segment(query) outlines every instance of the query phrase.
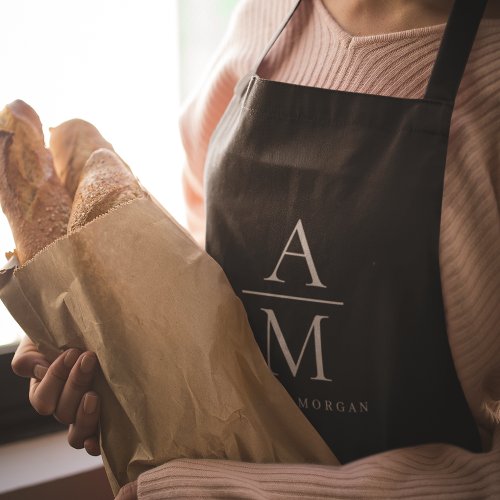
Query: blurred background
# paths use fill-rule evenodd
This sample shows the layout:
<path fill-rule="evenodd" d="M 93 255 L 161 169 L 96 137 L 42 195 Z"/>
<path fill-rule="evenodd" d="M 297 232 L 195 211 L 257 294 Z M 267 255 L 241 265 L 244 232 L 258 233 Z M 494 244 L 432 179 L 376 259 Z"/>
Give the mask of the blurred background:
<path fill-rule="evenodd" d="M 16 99 L 23 99 L 37 111 L 45 128 L 45 136 L 48 144 L 48 128 L 71 118 L 79 117 L 92 122 L 132 168 L 142 184 L 185 226 L 185 212 L 181 186 L 183 154 L 178 133 L 178 118 L 181 105 L 202 82 L 217 46 L 224 34 L 231 12 L 238 0 L 46 0 L 17 0 L 13 2 L 2 2 L 0 108 Z M 27 382 L 11 375 L 10 360 L 22 333 L 0 302 L 0 498 L 31 498 L 27 485 L 46 482 L 51 470 L 58 469 L 68 476 L 72 463 L 92 469 L 100 464 L 99 459 L 88 461 L 83 452 L 62 456 L 60 465 L 56 465 L 56 453 L 51 447 L 59 445 L 48 437 L 37 437 L 40 433 L 59 429 L 52 418 L 37 420 L 27 404 Z M 15 248 L 6 218 L 0 212 L 0 262 L 4 257 L 4 253 Z M 15 457 L 36 456 L 40 459 L 35 467 L 26 462 L 26 478 L 18 477 Z M 61 498 L 52 491 L 46 498 Z M 44 498 L 39 489 L 32 497 Z M 46 473 L 39 464 L 46 461 Z M 31 436 L 34 441 L 21 441 Z M 95 493 L 85 498 L 98 498 Z"/>
<path fill-rule="evenodd" d="M 23 99 L 37 111 L 45 128 L 45 135 L 48 143 L 48 128 L 76 116 L 92 122 L 132 168 L 142 183 L 182 225 L 186 225 L 180 178 L 183 161 L 183 154 L 178 133 L 179 107 L 202 82 L 215 50 L 223 35 L 231 12 L 238 0 L 88 0 L 84 1 L 46 0 L 17 0 L 2 4 L 2 27 L 0 31 L 2 74 L 0 81 L 0 108 L 16 99 Z M 16 342 L 21 332 L 0 303 L 0 347 Z M 15 247 L 5 216 L 0 212 L 0 260 L 5 252 Z"/>

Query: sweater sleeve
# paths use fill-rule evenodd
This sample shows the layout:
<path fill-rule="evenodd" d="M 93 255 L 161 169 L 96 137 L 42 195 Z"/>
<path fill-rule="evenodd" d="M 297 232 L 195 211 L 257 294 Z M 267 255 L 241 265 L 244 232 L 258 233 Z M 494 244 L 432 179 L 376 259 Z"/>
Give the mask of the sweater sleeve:
<path fill-rule="evenodd" d="M 142 474 L 139 478 L 138 500 L 155 500 L 171 498 L 226 498 L 267 499 L 288 499 L 293 498 L 316 499 L 320 498 L 339 499 L 377 498 L 382 499 L 445 499 L 462 500 L 500 498 L 500 426 L 496 426 L 492 450 L 486 453 L 474 454 L 453 446 L 439 444 L 427 445 L 391 451 L 368 457 L 346 465 L 337 467 L 301 464 L 253 464 L 233 461 L 178 459 Z"/>

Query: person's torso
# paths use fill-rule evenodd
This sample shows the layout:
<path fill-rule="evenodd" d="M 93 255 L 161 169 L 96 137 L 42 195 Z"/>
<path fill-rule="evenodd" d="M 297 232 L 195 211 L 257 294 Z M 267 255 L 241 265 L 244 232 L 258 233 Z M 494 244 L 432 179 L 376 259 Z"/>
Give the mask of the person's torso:
<path fill-rule="evenodd" d="M 452 108 L 432 100 L 414 101 L 340 92 L 273 82 L 253 78 L 241 103 L 234 103 L 219 127 L 208 158 L 207 181 L 208 219 L 207 250 L 219 261 L 245 305 L 257 341 L 270 366 L 305 413 L 343 462 L 390 448 L 443 440 L 477 450 L 477 434 L 456 376 L 447 341 L 439 271 L 439 228 L 448 131 Z"/>

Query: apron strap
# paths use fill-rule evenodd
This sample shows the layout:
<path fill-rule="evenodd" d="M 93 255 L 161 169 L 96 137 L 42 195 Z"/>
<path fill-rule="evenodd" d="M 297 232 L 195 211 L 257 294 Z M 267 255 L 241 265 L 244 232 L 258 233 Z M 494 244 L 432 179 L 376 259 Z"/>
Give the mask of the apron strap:
<path fill-rule="evenodd" d="M 478 28 L 488 0 L 455 0 L 453 7 L 446 26 L 437 56 L 425 94 L 425 99 L 443 101 L 453 103 L 455 99 Z"/>
<path fill-rule="evenodd" d="M 302 0 L 296 0 L 291 10 L 277 30 L 274 35 L 271 39 L 261 55 L 253 69 L 252 74 L 257 74 L 258 70 L 262 63 L 265 58 L 283 31 L 288 24 L 295 12 L 298 8 Z"/>
<path fill-rule="evenodd" d="M 277 30 L 258 59 L 257 62 L 249 73 L 244 76 L 236 86 L 234 91 L 236 95 L 242 96 L 245 91 L 249 81 L 252 77 L 256 75 L 260 66 L 267 55 L 285 28 L 288 24 L 301 2 L 301 0 L 296 0 L 291 10 Z"/>
<path fill-rule="evenodd" d="M 454 103 L 455 99 L 476 34 L 488 0 L 455 0 L 443 36 L 437 56 L 425 94 L 425 99 L 442 101 Z M 296 0 L 291 10 L 267 45 L 251 72 L 239 82 L 234 93 L 242 94 L 252 76 L 256 75 L 260 66 L 300 5 L 301 0 Z"/>

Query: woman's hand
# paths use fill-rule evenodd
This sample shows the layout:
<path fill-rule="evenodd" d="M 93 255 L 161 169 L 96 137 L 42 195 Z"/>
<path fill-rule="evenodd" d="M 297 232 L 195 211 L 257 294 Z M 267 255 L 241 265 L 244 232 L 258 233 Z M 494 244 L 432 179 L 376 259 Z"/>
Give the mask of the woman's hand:
<path fill-rule="evenodd" d="M 115 498 L 115 500 L 137 500 L 137 481 L 135 481 L 127 484 L 122 487 Z"/>
<path fill-rule="evenodd" d="M 76 349 L 70 349 L 62 353 L 51 363 L 39 352 L 34 344 L 28 337 L 23 337 L 12 361 L 12 369 L 19 376 L 31 378 L 29 394 L 30 403 L 39 414 L 46 415 L 53 414 L 56 419 L 62 423 L 70 425 L 68 436 L 68 441 L 71 446 L 78 449 L 85 448 L 88 453 L 95 456 L 100 454 L 98 438 L 99 403 L 98 395 L 91 390 L 92 381 L 97 368 L 97 356 L 91 352 L 82 352 Z"/>

